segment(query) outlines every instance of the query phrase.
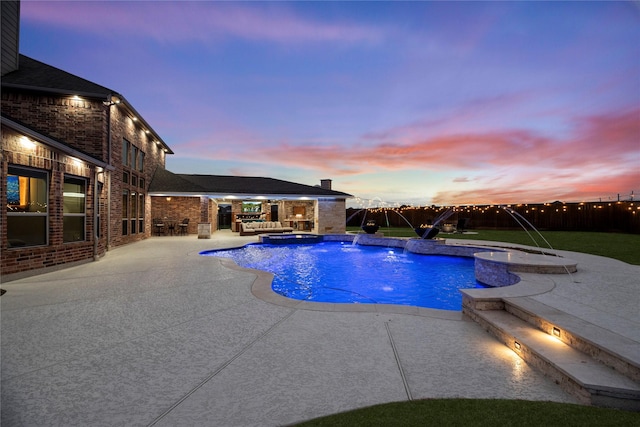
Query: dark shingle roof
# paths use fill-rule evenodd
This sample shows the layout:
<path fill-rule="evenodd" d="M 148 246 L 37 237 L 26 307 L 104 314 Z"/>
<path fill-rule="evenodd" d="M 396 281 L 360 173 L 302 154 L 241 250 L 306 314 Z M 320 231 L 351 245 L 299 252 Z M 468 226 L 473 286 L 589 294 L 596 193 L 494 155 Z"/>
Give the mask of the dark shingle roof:
<path fill-rule="evenodd" d="M 49 65 L 20 54 L 19 61 L 19 69 L 2 76 L 1 86 L 5 88 L 69 95 L 74 95 L 91 98 L 101 98 L 105 101 L 110 100 L 112 96 L 116 96 L 121 101 L 120 105 L 129 110 L 131 114 L 137 118 L 144 127 L 148 129 L 155 138 L 159 141 L 169 155 L 174 153 L 158 134 L 122 95 L 113 90 Z"/>
<path fill-rule="evenodd" d="M 87 96 L 102 97 L 106 98 L 107 96 L 116 92 L 112 90 L 54 67 L 20 54 L 19 61 L 19 69 L 7 74 L 2 77 L 2 86 L 42 90 L 60 93 L 60 92 Z"/>
<path fill-rule="evenodd" d="M 322 188 L 318 186 L 312 186 L 285 181 L 272 178 L 213 175 L 176 174 L 158 167 L 150 185 L 150 192 L 163 193 L 181 193 L 231 195 L 298 196 L 348 198 L 353 196 L 346 193 Z"/>

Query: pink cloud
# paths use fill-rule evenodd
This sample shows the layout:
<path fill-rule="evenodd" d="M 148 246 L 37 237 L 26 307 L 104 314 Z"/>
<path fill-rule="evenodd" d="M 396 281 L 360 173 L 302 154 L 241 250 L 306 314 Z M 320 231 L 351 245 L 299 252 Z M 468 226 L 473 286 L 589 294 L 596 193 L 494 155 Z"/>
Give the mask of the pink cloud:
<path fill-rule="evenodd" d="M 640 187 L 640 173 L 631 173 L 625 171 L 621 173 L 591 177 L 577 177 L 573 180 L 560 180 L 552 175 L 545 179 L 541 179 L 533 173 L 525 173 L 519 176 L 509 176 L 502 184 L 494 185 L 487 185 L 488 183 L 482 183 L 470 190 L 468 189 L 459 191 L 451 190 L 438 192 L 433 199 L 434 204 L 480 204 L 553 202 L 557 200 L 568 202 L 603 200 L 616 200 L 619 193 L 621 198 L 627 198 L 632 190 Z"/>
<path fill-rule="evenodd" d="M 282 5 L 240 6 L 236 4 L 212 2 L 128 2 L 23 2 L 22 7 L 22 16 L 24 20 L 56 25 L 86 33 L 142 35 L 162 42 L 215 41 L 224 37 L 230 37 L 290 44 L 306 42 L 357 42 L 376 43 L 383 37 L 379 29 L 346 22 L 334 23 L 323 23 L 297 15 Z"/>
<path fill-rule="evenodd" d="M 572 123 L 573 131 L 569 137 L 554 139 L 529 130 L 514 130 L 434 136 L 401 143 L 386 142 L 348 145 L 302 145 L 283 142 L 276 145 L 245 129 L 224 125 L 217 135 L 190 142 L 180 146 L 180 153 L 191 154 L 218 159 L 237 160 L 241 158 L 293 167 L 301 166 L 334 175 L 351 175 L 384 171 L 427 170 L 444 172 L 454 170 L 483 173 L 487 171 L 507 168 L 520 170 L 522 175 L 526 171 L 533 170 L 535 175 L 526 179 L 539 181 L 541 173 L 565 182 L 577 176 L 587 175 L 596 170 L 632 170 L 633 162 L 638 160 L 640 133 L 639 110 L 635 110 L 574 119 Z M 228 141 L 233 141 L 233 149 L 221 151 L 221 147 L 228 146 Z M 458 179 L 458 184 L 470 178 Z"/>

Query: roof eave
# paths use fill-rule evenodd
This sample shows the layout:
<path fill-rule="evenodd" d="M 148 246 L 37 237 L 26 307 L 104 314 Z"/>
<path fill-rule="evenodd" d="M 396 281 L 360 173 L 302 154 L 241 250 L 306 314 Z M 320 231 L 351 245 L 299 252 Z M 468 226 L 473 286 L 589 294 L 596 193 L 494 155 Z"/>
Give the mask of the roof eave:
<path fill-rule="evenodd" d="M 166 154 L 175 154 L 162 138 L 158 134 L 149 124 L 137 110 L 128 102 L 124 96 L 115 92 L 109 95 L 108 100 L 110 102 L 113 96 L 117 97 L 121 101 L 117 105 L 124 104 L 131 114 L 135 116 L 138 121 L 151 133 L 158 142 L 160 142 Z"/>
<path fill-rule="evenodd" d="M 114 91 L 104 92 L 99 93 L 95 92 L 89 92 L 77 91 L 66 89 L 45 87 L 29 85 L 7 83 L 3 83 L 1 87 L 5 88 L 21 90 L 67 96 L 75 96 L 87 98 L 92 98 L 100 100 L 106 105 L 124 105 L 131 115 L 135 116 L 136 118 L 162 146 L 166 154 L 175 154 L 167 144 L 149 124 L 126 99 L 124 96 Z M 115 104 L 111 101 L 115 97 L 121 101 Z"/>
<path fill-rule="evenodd" d="M 66 89 L 45 87 L 29 85 L 18 84 L 8 83 L 2 83 L 2 88 L 7 88 L 31 91 L 49 93 L 59 95 L 67 95 L 71 96 L 76 95 L 82 97 L 103 99 L 108 98 L 110 94 L 102 93 L 90 92 L 74 91 Z"/>
<path fill-rule="evenodd" d="M 29 128 L 6 117 L 0 117 L 1 123 L 39 142 L 52 147 L 57 150 L 64 153 L 69 156 L 77 158 L 81 160 L 109 170 L 114 170 L 114 167 L 103 161 L 95 158 L 89 155 L 72 148 L 40 133 Z"/>
<path fill-rule="evenodd" d="M 149 196 L 166 197 L 178 197 L 182 196 L 193 197 L 197 197 L 204 196 L 216 199 L 243 200 L 268 200 L 272 199 L 281 200 L 305 200 L 328 199 L 345 200 L 354 196 L 348 195 L 339 195 L 285 194 L 250 193 L 225 193 L 203 192 L 169 191 L 150 191 Z"/>

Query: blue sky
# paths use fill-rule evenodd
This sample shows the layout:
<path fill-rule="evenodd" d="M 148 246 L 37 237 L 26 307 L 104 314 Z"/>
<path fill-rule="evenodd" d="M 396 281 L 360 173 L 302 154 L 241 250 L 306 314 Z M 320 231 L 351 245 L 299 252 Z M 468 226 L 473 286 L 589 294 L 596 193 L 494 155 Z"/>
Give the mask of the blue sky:
<path fill-rule="evenodd" d="M 423 205 L 608 200 L 640 192 L 640 6 L 632 2 L 318 2 L 22 1 L 21 53 L 121 92 L 176 152 L 167 161 L 167 168 L 178 173 L 267 176 L 316 186 L 324 178 L 333 179 L 333 188 L 367 200 Z"/>

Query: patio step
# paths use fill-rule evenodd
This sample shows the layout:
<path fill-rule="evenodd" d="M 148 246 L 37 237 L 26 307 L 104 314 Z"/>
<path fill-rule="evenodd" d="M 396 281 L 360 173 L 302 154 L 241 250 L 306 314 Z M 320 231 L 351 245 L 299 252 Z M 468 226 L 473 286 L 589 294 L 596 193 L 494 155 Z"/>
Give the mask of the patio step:
<path fill-rule="evenodd" d="M 584 347 L 584 342 L 591 342 L 575 333 L 568 333 L 566 329 L 559 329 L 560 339 L 537 328 L 537 324 L 546 325 L 551 323 L 534 314 L 525 310 L 523 306 L 540 309 L 545 307 L 536 306 L 537 302 L 519 301 L 523 298 L 504 299 L 504 309 L 476 310 L 469 306 L 465 307 L 465 314 L 481 325 L 486 330 L 518 354 L 524 360 L 551 378 L 565 390 L 576 397 L 583 404 L 636 411 L 640 411 L 640 383 L 629 377 L 629 373 L 633 374 L 633 370 L 623 373 L 593 357 L 592 354 L 598 357 L 603 353 L 613 353 L 599 348 L 597 344 Z M 560 340 L 563 335 L 567 337 L 574 337 L 573 342 L 589 351 L 581 351 Z M 526 321 L 518 316 L 525 314 Z M 626 363 L 616 363 L 621 366 Z"/>
<path fill-rule="evenodd" d="M 569 346 L 586 354 L 626 376 L 636 382 L 640 383 L 640 346 L 638 342 L 554 308 L 528 297 L 519 297 L 515 298 L 503 298 L 504 304 L 504 310 L 529 323 L 550 335 L 555 336 Z"/>

